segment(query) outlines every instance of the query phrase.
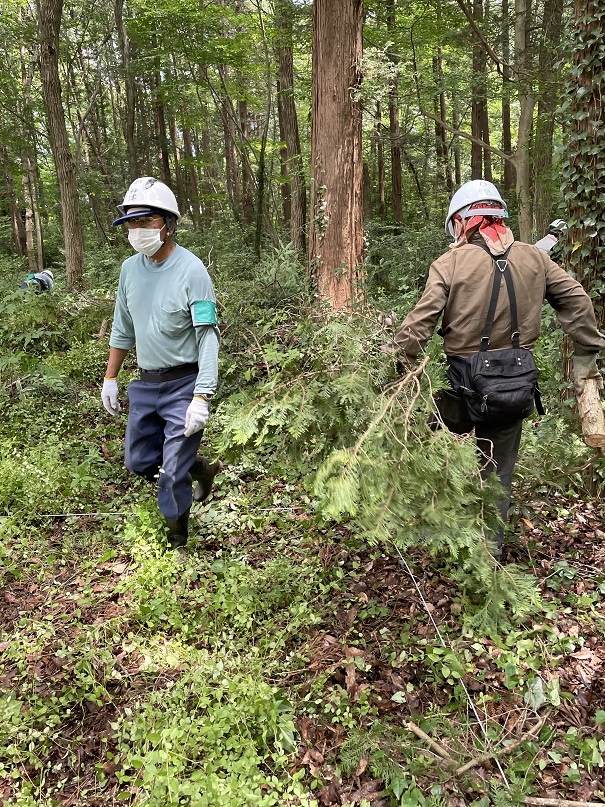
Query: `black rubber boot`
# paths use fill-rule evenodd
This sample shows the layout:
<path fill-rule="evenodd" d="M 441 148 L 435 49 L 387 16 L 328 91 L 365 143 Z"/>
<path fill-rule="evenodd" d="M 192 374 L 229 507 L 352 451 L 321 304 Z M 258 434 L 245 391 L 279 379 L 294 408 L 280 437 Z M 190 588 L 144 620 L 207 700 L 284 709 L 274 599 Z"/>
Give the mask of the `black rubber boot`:
<path fill-rule="evenodd" d="M 190 469 L 191 477 L 197 484 L 193 492 L 193 499 L 197 502 L 202 502 L 207 499 L 211 492 L 213 483 L 215 476 L 221 472 L 223 468 L 223 463 L 218 459 L 214 463 L 210 463 L 205 457 L 200 457 L 194 461 Z"/>
<path fill-rule="evenodd" d="M 169 550 L 176 550 L 183 551 L 186 547 L 188 536 L 189 510 L 176 519 L 165 519 L 167 527 L 167 544 Z"/>

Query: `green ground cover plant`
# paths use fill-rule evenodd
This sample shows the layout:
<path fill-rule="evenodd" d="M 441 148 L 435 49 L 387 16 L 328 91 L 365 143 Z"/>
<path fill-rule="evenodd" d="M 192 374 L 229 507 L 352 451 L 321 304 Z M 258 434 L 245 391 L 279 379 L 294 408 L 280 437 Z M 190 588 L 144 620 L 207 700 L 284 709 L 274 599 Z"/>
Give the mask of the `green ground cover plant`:
<path fill-rule="evenodd" d="M 327 320 L 309 309 L 305 274 L 289 251 L 271 253 L 254 272 L 245 245 L 237 238 L 212 255 L 221 282 L 222 382 L 203 449 L 227 462 L 210 501 L 193 507 L 191 553 L 181 565 L 167 552 L 152 485 L 128 475 L 121 459 L 126 413 L 110 420 L 97 397 L 107 351 L 108 304 L 117 275 L 107 259 L 96 277 L 96 290 L 78 298 L 61 293 L 39 301 L 3 288 L 0 362 L 0 790 L 4 804 L 22 807 L 77 805 L 337 805 L 520 805 L 528 796 L 597 801 L 604 799 L 605 701 L 602 679 L 604 610 L 602 460 L 582 446 L 572 408 L 559 402 L 555 336 L 546 335 L 539 350 L 549 414 L 526 424 L 508 538 L 511 563 L 499 570 L 489 560 L 483 533 L 494 518 L 494 488 L 479 484 L 472 442 L 426 428 L 433 394 L 444 383 L 436 342 L 430 345 L 431 363 L 403 383 L 380 347 L 388 337 L 383 311 L 405 314 L 421 282 L 423 255 L 400 290 L 394 277 L 397 243 L 375 237 L 373 259 L 381 270 L 371 294 L 382 303 L 354 320 Z M 233 279 L 240 269 L 249 305 L 244 306 Z M 119 381 L 122 391 L 134 368 L 129 363 Z"/>

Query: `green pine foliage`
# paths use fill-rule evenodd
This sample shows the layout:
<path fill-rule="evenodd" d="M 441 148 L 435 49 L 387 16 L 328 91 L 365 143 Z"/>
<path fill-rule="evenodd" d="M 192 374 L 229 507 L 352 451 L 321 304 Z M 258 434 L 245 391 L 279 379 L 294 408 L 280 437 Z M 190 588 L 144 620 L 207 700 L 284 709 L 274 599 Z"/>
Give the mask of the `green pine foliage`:
<path fill-rule="evenodd" d="M 381 350 L 390 336 L 367 316 L 312 317 L 302 311 L 295 318 L 272 319 L 251 351 L 237 357 L 230 371 L 250 381 L 219 407 L 216 422 L 224 455 L 234 457 L 247 449 L 262 450 L 299 465 L 314 496 L 318 517 L 331 521 L 353 521 L 362 539 L 397 555 L 420 546 L 448 568 L 448 574 L 460 581 L 469 602 L 468 617 L 478 629 L 497 631 L 526 614 L 537 602 L 533 580 L 513 570 L 496 571 L 486 536 L 500 523 L 496 503 L 501 488 L 495 477 L 485 482 L 481 480 L 474 439 L 457 437 L 445 429 L 431 430 L 427 421 L 434 408 L 433 393 L 443 385 L 443 375 L 435 341 L 428 346 L 431 360 L 402 378 L 396 376 L 393 359 Z"/>
<path fill-rule="evenodd" d="M 303 456 L 322 459 L 334 447 L 346 441 L 352 429 L 363 427 L 369 416 L 377 392 L 392 373 L 391 363 L 383 356 L 379 359 L 380 338 L 364 323 L 364 327 L 347 317 L 324 320 L 304 313 L 287 311 L 270 319 L 255 342 L 249 342 L 236 354 L 234 363 L 226 369 L 226 374 L 249 382 L 229 397 L 219 413 L 222 449 L 227 456 L 233 452 L 233 446 L 278 447 L 297 459 Z"/>

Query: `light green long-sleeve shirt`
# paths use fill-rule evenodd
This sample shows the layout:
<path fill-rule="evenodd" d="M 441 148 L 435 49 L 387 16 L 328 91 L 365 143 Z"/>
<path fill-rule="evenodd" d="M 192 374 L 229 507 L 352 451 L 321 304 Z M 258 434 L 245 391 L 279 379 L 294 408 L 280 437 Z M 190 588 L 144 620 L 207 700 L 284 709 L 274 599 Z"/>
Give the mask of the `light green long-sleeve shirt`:
<path fill-rule="evenodd" d="M 157 265 L 138 253 L 125 260 L 121 270 L 109 346 L 128 350 L 135 346 L 138 365 L 144 370 L 157 370 L 195 362 L 200 365 L 194 393 L 213 395 L 217 386 L 218 370 L 219 333 L 216 316 L 216 301 L 211 279 L 202 261 L 185 248 L 176 245 L 173 254 Z"/>

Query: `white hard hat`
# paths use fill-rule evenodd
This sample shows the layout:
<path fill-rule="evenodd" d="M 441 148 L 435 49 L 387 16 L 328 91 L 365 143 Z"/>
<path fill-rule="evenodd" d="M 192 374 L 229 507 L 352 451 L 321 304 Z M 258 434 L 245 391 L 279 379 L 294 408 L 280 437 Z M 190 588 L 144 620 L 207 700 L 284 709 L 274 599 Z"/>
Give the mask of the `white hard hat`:
<path fill-rule="evenodd" d="M 44 270 L 40 273 L 42 274 L 46 274 L 52 279 L 50 280 L 54 280 L 54 276 L 52 271 L 50 270 Z"/>
<path fill-rule="evenodd" d="M 485 180 L 472 180 L 462 185 L 453 196 L 450 203 L 445 223 L 445 232 L 455 238 L 452 220 L 456 214 L 460 214 L 463 219 L 473 205 L 481 202 L 486 203 L 494 203 L 493 207 L 481 209 L 481 214 L 502 217 L 507 217 L 507 207 L 498 190 L 492 183 Z"/>
<path fill-rule="evenodd" d="M 151 213 L 156 211 L 172 213 L 178 219 L 180 215 L 175 195 L 166 184 L 152 177 L 139 177 L 132 183 L 126 193 L 122 204 L 117 207 L 122 215 L 113 222 L 114 227 L 130 217 L 144 215 L 144 211 Z M 128 212 L 131 207 L 137 207 L 137 211 Z"/>

